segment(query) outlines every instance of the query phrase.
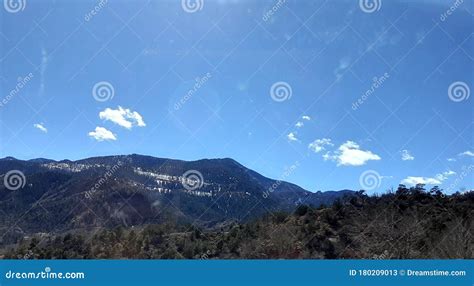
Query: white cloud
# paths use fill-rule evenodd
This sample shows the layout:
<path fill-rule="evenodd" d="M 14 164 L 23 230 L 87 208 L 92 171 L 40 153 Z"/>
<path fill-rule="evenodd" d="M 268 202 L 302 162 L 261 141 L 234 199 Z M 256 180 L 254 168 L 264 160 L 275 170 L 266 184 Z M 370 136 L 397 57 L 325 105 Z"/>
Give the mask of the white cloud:
<path fill-rule="evenodd" d="M 105 128 L 101 127 L 96 127 L 95 130 L 88 133 L 89 136 L 100 142 L 103 141 L 107 141 L 111 140 L 113 141 L 117 140 L 117 138 L 115 134 Z"/>
<path fill-rule="evenodd" d="M 118 109 L 114 109 L 108 108 L 103 111 L 99 113 L 99 117 L 102 119 L 111 121 L 118 125 L 128 129 L 130 129 L 134 126 L 144 127 L 146 125 L 142 117 L 139 113 L 135 111 L 131 111 L 130 109 L 125 109 L 120 106 L 119 105 Z"/>
<path fill-rule="evenodd" d="M 331 139 L 325 138 L 321 139 L 317 139 L 308 145 L 308 148 L 315 152 L 316 153 L 318 153 L 324 150 L 326 146 L 334 146 L 334 145 L 331 141 Z M 323 157 L 324 159 L 324 156 Z"/>
<path fill-rule="evenodd" d="M 49 132 L 48 131 L 46 127 L 45 127 L 43 123 L 37 123 L 33 125 L 35 126 L 34 127 L 45 133 Z"/>
<path fill-rule="evenodd" d="M 324 154 L 323 153 L 322 158 L 326 161 L 336 159 L 330 154 L 332 153 L 328 152 Z"/>
<path fill-rule="evenodd" d="M 351 58 L 349 57 L 342 57 L 344 58 L 340 59 L 338 67 L 334 70 L 334 74 L 338 80 L 341 78 L 345 71 L 350 65 L 351 61 Z"/>
<path fill-rule="evenodd" d="M 360 146 L 356 143 L 352 141 L 347 141 L 338 148 L 338 150 L 332 153 L 327 153 L 322 156 L 326 160 L 331 160 L 336 161 L 338 166 L 342 165 L 345 166 L 360 166 L 365 165 L 368 161 L 373 160 L 381 160 L 381 157 L 369 151 L 360 150 Z"/>
<path fill-rule="evenodd" d="M 409 185 L 414 185 L 421 184 L 430 185 L 441 184 L 441 181 L 438 180 L 434 178 L 421 177 L 417 177 L 409 176 L 401 181 L 402 184 Z"/>
<path fill-rule="evenodd" d="M 404 161 L 410 161 L 415 159 L 414 156 L 411 155 L 409 151 L 405 149 L 401 151 L 401 159 Z"/>
<path fill-rule="evenodd" d="M 295 133 L 292 132 L 287 135 L 288 140 L 293 141 L 298 141 L 298 140 Z"/>
<path fill-rule="evenodd" d="M 451 162 L 455 162 L 457 160 L 454 158 L 448 158 L 447 161 Z"/>
<path fill-rule="evenodd" d="M 435 178 L 441 181 L 447 180 L 449 176 L 455 175 L 457 173 L 451 170 L 447 170 L 449 171 L 446 171 L 442 173 L 436 175 Z"/>
<path fill-rule="evenodd" d="M 305 115 L 301 117 L 301 121 L 298 121 L 295 125 L 296 128 L 302 128 L 304 125 L 304 121 L 310 121 L 311 119 L 311 117 L 306 115 Z"/>
<path fill-rule="evenodd" d="M 470 150 L 466 151 L 462 153 L 458 154 L 458 156 L 463 156 L 474 157 L 474 152 L 472 151 L 468 151 Z"/>
<path fill-rule="evenodd" d="M 411 185 L 421 184 L 430 185 L 440 185 L 451 176 L 456 174 L 457 173 L 451 170 L 449 170 L 438 174 L 433 177 L 422 177 L 410 176 L 406 178 L 401 181 L 402 184 Z"/>

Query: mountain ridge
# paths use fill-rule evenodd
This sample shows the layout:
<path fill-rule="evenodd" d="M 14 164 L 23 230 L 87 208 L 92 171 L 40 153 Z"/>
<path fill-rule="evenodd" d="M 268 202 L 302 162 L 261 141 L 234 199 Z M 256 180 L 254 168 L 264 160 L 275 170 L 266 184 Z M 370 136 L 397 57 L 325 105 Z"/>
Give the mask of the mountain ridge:
<path fill-rule="evenodd" d="M 17 158 L 10 156 L 0 158 L 0 162 L 5 161 L 17 161 L 33 163 L 77 163 L 90 162 L 91 160 L 104 159 L 109 159 L 124 158 L 133 157 L 153 159 L 159 160 L 179 162 L 186 163 L 192 163 L 220 161 L 233 163 L 237 166 L 250 170 L 250 171 L 266 178 L 271 179 L 253 170 L 246 167 L 234 159 L 229 157 L 217 158 L 206 158 L 193 160 L 175 159 L 159 157 L 155 157 L 155 156 L 133 153 L 126 155 L 113 155 L 95 156 L 78 159 L 77 160 L 65 159 L 58 160 L 46 158 L 17 159 Z M 285 183 L 291 184 L 304 189 L 297 184 L 285 181 Z"/>
<path fill-rule="evenodd" d="M 8 158 L 0 159 L 0 177 L 4 183 L 0 185 L 0 232 L 7 232 L 11 241 L 25 234 L 40 232 L 64 232 L 87 228 L 112 228 L 118 225 L 129 227 L 171 221 L 209 227 L 232 221 L 247 221 L 267 213 L 278 211 L 290 211 L 302 204 L 317 206 L 331 204 L 336 200 L 355 192 L 347 190 L 336 192 L 310 192 L 292 183 L 268 178 L 230 158 L 204 159 L 193 161 L 176 160 L 135 154 L 125 155 L 91 157 L 74 161 L 66 160 L 57 161 L 42 158 L 27 160 Z M 8 188 L 5 177 L 13 170 L 21 172 L 19 189 Z M 19 228 L 12 232 L 11 225 Z"/>

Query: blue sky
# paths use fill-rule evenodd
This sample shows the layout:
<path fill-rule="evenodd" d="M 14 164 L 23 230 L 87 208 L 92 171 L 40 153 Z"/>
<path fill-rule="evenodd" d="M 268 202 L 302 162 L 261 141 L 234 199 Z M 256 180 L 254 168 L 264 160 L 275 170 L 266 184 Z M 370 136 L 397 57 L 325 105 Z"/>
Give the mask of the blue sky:
<path fill-rule="evenodd" d="M 473 106 L 472 102 L 474 46 L 473 27 L 474 1 L 240 1 L 236 0 L 172 1 L 16 1 L 20 6 L 4 6 L 1 13 L 1 34 L 0 157 L 11 156 L 23 159 L 42 157 L 57 159 L 77 159 L 91 156 L 134 153 L 188 160 L 230 157 L 267 176 L 293 182 L 311 191 L 366 188 L 372 192 L 381 192 L 402 182 L 409 185 L 418 182 L 438 185 L 450 192 L 474 186 Z"/>

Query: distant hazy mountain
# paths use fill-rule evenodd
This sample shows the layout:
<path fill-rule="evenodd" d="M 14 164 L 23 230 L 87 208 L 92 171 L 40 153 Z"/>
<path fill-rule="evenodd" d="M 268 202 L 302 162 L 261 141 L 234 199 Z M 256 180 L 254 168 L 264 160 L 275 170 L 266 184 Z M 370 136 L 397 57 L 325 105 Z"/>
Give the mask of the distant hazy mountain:
<path fill-rule="evenodd" d="M 191 223 L 204 227 L 232 221 L 246 221 L 270 211 L 291 210 L 301 204 L 315 205 L 328 204 L 343 196 L 354 192 L 346 190 L 337 192 L 322 192 L 312 193 L 292 184 L 267 178 L 231 159 L 219 159 L 192 161 L 171 160 L 138 155 L 97 157 L 76 161 L 56 161 L 43 158 L 25 161 L 9 157 L 0 160 L 0 233 L 9 233 L 3 238 L 35 232 L 57 232 L 96 227 L 111 227 L 122 225 L 129 227 L 169 221 Z M 11 170 L 20 171 L 25 177 L 12 178 Z M 4 184 L 8 179 L 13 180 L 8 184 Z"/>

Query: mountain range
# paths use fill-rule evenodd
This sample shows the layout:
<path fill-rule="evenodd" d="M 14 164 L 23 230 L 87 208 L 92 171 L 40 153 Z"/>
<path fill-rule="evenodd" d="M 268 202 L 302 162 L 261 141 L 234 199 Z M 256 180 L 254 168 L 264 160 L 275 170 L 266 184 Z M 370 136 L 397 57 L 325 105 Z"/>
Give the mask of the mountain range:
<path fill-rule="evenodd" d="M 26 235 L 34 233 L 59 233 L 97 228 L 112 228 L 116 226 L 134 227 L 150 224 L 171 222 L 176 223 L 186 223 L 211 228 L 219 227 L 234 221 L 247 221 L 269 212 L 290 211 L 302 204 L 316 206 L 331 204 L 337 199 L 355 193 L 349 190 L 321 192 L 311 192 L 291 183 L 265 177 L 231 159 L 207 159 L 195 161 L 186 161 L 158 158 L 134 154 L 132 155 L 96 157 L 75 161 L 66 160 L 58 161 L 41 158 L 26 161 L 8 157 L 0 160 L 0 205 L 0 231 L 3 243 L 13 242 Z"/>

